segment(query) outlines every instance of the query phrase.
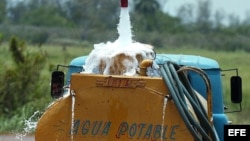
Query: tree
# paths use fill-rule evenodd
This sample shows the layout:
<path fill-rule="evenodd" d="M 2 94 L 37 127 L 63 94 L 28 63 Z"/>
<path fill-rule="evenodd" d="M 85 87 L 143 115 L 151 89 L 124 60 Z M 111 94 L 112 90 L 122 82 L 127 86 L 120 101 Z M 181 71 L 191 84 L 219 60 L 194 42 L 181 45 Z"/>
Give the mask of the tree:
<path fill-rule="evenodd" d="M 214 25 L 215 29 L 220 30 L 223 26 L 224 22 L 223 24 L 223 21 L 225 17 L 225 12 L 222 10 L 218 10 L 215 12 L 214 19 L 215 17 L 214 21 Z"/>
<path fill-rule="evenodd" d="M 180 25 L 179 22 L 178 18 L 171 17 L 171 16 L 166 13 L 163 13 L 159 1 L 155 0 L 137 0 L 133 3 L 135 4 L 134 8 L 132 12 L 132 18 L 135 28 L 143 32 L 147 31 L 145 32 L 151 31 L 149 32 L 155 31 L 160 33 L 167 32 L 174 32 L 179 25 Z"/>
<path fill-rule="evenodd" d="M 244 21 L 243 19 L 243 24 L 246 26 L 250 26 L 250 10 L 246 12 L 246 15 Z"/>
<path fill-rule="evenodd" d="M 183 25 L 184 24 L 189 24 L 194 22 L 194 13 L 193 8 L 194 10 L 194 5 L 188 3 L 186 4 L 181 5 L 179 9 L 178 8 L 177 17 L 179 17 L 181 20 Z"/>
<path fill-rule="evenodd" d="M 49 6 L 41 6 L 37 8 L 32 8 L 32 10 L 28 10 L 30 11 L 25 13 L 24 14 L 21 20 L 21 23 L 24 24 L 39 26 L 48 26 L 46 27 L 53 26 L 68 26 L 70 24 L 65 17 L 61 16 L 58 12 L 58 11 L 55 7 Z"/>
<path fill-rule="evenodd" d="M 67 26 L 71 24 L 65 17 L 65 15 L 63 15 L 60 3 L 58 0 L 32 0 L 30 1 L 18 1 L 17 4 L 10 6 L 8 10 L 9 16 L 10 21 L 14 24 L 22 24 L 39 26 L 43 25 L 44 26 Z"/>
<path fill-rule="evenodd" d="M 234 14 L 230 14 L 228 17 L 229 21 L 229 27 L 232 28 L 236 28 L 240 26 L 240 21 L 239 16 L 238 16 Z"/>
<path fill-rule="evenodd" d="M 135 5 L 134 9 L 135 7 L 134 11 L 140 13 L 142 13 L 148 15 L 154 14 L 160 9 L 160 5 L 157 0 L 135 0 Z"/>
<path fill-rule="evenodd" d="M 117 18 L 119 14 L 119 2 L 115 0 L 88 0 L 70 0 L 72 1 L 67 1 L 64 6 L 66 15 L 69 20 L 83 27 L 108 28 L 110 29 L 110 25 L 115 23 L 119 20 Z"/>
<path fill-rule="evenodd" d="M 81 39 L 90 41 L 94 39 L 101 38 L 105 38 L 106 41 L 109 37 L 110 36 L 103 36 L 100 32 L 104 33 L 114 31 L 112 32 L 116 32 L 116 24 L 118 23 L 120 10 L 119 3 L 119 1 L 115 0 L 70 0 L 65 3 L 64 7 L 64 11 L 66 16 L 68 20 L 74 22 L 76 27 L 81 27 Z"/>
<path fill-rule="evenodd" d="M 23 3 L 24 2 L 19 2 L 15 5 L 17 6 L 12 6 L 8 8 L 8 14 L 9 12 L 8 16 L 8 20 L 9 19 L 11 23 L 16 24 L 20 24 L 22 18 L 25 12 L 28 11 L 27 7 L 28 6 Z"/>
<path fill-rule="evenodd" d="M 6 10 L 6 6 L 7 4 L 6 0 L 1 0 L 0 3 L 0 24 L 4 21 L 6 17 L 6 12 L 7 14 Z"/>
<path fill-rule="evenodd" d="M 196 22 L 197 30 L 201 32 L 206 33 L 210 31 L 212 23 L 211 25 L 211 21 L 210 19 L 211 15 L 211 1 L 209 0 L 198 0 L 198 7 L 197 11 L 198 15 L 197 14 Z"/>
<path fill-rule="evenodd" d="M 17 109 L 23 106 L 29 102 L 34 101 L 36 97 L 38 99 L 43 95 L 43 91 L 39 91 L 40 86 L 42 81 L 38 78 L 40 78 L 41 71 L 45 64 L 45 56 L 42 52 L 34 53 L 27 53 L 25 49 L 25 45 L 23 41 L 18 41 L 17 38 L 12 38 L 10 42 L 9 50 L 12 55 L 13 63 L 11 66 L 5 66 L 6 68 L 1 77 L 0 81 L 2 85 L 0 87 L 0 115 L 7 117 L 11 117 Z"/>

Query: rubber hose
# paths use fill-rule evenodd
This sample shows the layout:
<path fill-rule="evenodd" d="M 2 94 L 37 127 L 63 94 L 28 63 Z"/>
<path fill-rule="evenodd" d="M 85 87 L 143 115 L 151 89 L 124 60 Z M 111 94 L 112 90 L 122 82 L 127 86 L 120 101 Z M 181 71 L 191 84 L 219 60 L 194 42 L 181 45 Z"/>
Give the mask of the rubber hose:
<path fill-rule="evenodd" d="M 185 91 L 185 87 L 182 86 L 180 81 L 179 80 L 178 82 L 179 78 L 175 70 L 175 69 L 171 63 L 169 63 L 169 69 L 171 73 L 174 78 L 175 81 L 176 79 L 176 86 L 180 88 L 182 92 L 180 93 L 176 93 L 178 97 L 179 94 L 179 99 L 178 99 L 181 103 L 182 104 L 182 108 L 186 109 L 184 111 L 186 115 L 190 121 L 190 122 L 197 131 L 199 131 L 203 138 L 205 138 L 205 140 L 210 140 L 210 138 L 206 133 L 204 130 L 199 124 L 193 117 L 190 113 L 187 107 L 187 104 L 185 102 L 185 97 L 184 99 Z M 164 67 L 166 67 L 165 65 Z"/>
<path fill-rule="evenodd" d="M 186 98 L 187 96 L 190 102 L 191 100 L 192 107 L 194 107 L 194 112 L 195 110 L 196 114 L 201 121 L 200 122 L 202 127 L 206 129 L 205 130 L 211 134 L 213 140 L 218 140 L 218 136 L 217 134 L 211 126 L 211 124 L 206 117 L 206 112 L 200 101 L 200 100 L 194 102 L 193 100 L 196 99 L 198 99 L 196 94 L 193 95 L 195 96 L 191 98 L 189 94 L 186 94 Z M 208 92 L 210 88 L 211 90 L 211 85 L 208 77 L 203 70 L 201 70 L 197 68 L 192 67 L 188 67 L 188 70 L 191 70 L 200 74 L 201 76 L 207 84 L 207 90 Z M 181 79 L 187 82 L 184 83 L 186 84 L 185 87 L 189 87 L 188 88 L 193 90 L 191 90 L 191 93 L 195 93 L 193 89 L 191 88 L 191 84 L 190 83 L 186 77 L 187 76 L 182 75 L 183 78 L 183 76 L 187 79 Z M 186 66 L 185 68 L 187 68 Z M 182 72 L 181 74 L 183 74 Z"/>
<path fill-rule="evenodd" d="M 181 68 L 179 66 L 173 63 L 169 62 L 165 63 L 160 69 L 162 74 L 163 79 L 165 83 L 169 89 L 171 95 L 184 122 L 191 133 L 195 140 L 199 141 L 206 140 L 210 140 L 217 141 L 218 139 L 217 135 L 214 130 L 209 123 L 205 115 L 205 110 L 201 103 L 198 99 L 191 86 L 191 85 L 185 75 L 186 74 L 180 73 L 178 76 L 176 69 L 177 69 Z M 201 125 L 193 118 L 189 111 L 186 103 L 185 96 L 190 102 L 201 124 Z M 201 134 L 202 138 L 197 134 L 197 131 Z M 207 132 L 211 134 L 212 140 L 209 136 Z"/>
<path fill-rule="evenodd" d="M 191 94 L 192 96 L 193 91 L 192 89 L 191 93 L 187 93 L 186 87 L 181 83 L 182 85 L 178 87 L 182 87 L 183 92 L 182 94 L 186 96 L 190 102 L 198 118 L 198 119 L 202 120 L 200 121 L 201 125 L 201 128 L 200 126 L 195 120 L 190 117 L 191 119 L 189 120 L 192 120 L 195 124 L 196 128 L 198 128 L 198 129 L 204 137 L 205 136 L 208 140 L 209 138 L 209 136 L 205 133 L 213 130 L 211 129 L 213 128 L 209 128 L 211 127 L 206 117 L 206 112 L 201 112 L 203 111 L 199 110 L 203 108 L 203 106 L 199 106 L 199 109 L 196 103 L 194 102 L 193 98 L 196 97 L 195 99 L 199 99 L 195 96 L 197 95 L 193 95 L 193 97 L 190 97 Z M 176 64 L 169 64 L 170 70 L 173 74 L 173 75 L 176 80 L 179 80 L 179 77 L 177 76 L 176 69 L 180 69 L 173 66 Z M 189 112 L 187 111 L 188 113 L 187 114 L 189 115 Z M 182 105 L 185 106 L 187 105 Z M 185 100 L 184 98 L 183 100 Z"/>
<path fill-rule="evenodd" d="M 199 141 L 203 141 L 202 140 L 197 134 L 193 127 L 192 127 L 190 122 L 186 116 L 184 110 L 183 110 L 181 105 L 175 93 L 175 91 L 173 87 L 174 81 L 173 83 L 172 77 L 170 77 L 168 70 L 163 69 L 166 67 L 162 67 L 160 68 L 162 75 L 163 79 L 167 86 L 170 92 L 171 96 L 174 101 L 178 111 L 179 111 L 180 114 L 184 122 L 191 133 L 195 140 Z"/>
<path fill-rule="evenodd" d="M 209 132 L 212 138 L 212 140 L 218 140 L 217 134 L 212 127 L 210 123 L 206 117 L 206 112 L 200 101 L 194 91 L 191 87 L 191 85 L 186 76 L 184 73 L 180 73 L 184 76 L 187 85 L 183 88 L 183 90 L 187 90 L 185 88 L 188 86 L 190 90 L 190 92 L 188 93 L 184 93 L 186 97 L 189 97 L 189 102 L 190 100 L 193 107 L 196 112 L 196 114 L 200 120 L 202 127 L 203 128 L 208 132 Z M 211 85 L 208 77 L 204 71 L 198 68 L 190 67 L 187 68 L 200 74 L 206 83 L 207 87 L 207 92 L 211 92 Z M 172 69 L 172 72 L 176 72 L 174 68 L 173 70 L 173 65 L 177 66 L 176 64 L 172 64 L 171 66 L 170 64 L 170 69 Z M 193 97 L 196 101 L 197 102 L 193 102 Z M 192 99 L 190 96 L 191 93 Z M 187 67 L 183 67 L 181 68 L 185 68 Z M 198 104 L 199 106 L 195 105 Z M 205 136 L 207 136 L 206 133 Z"/>

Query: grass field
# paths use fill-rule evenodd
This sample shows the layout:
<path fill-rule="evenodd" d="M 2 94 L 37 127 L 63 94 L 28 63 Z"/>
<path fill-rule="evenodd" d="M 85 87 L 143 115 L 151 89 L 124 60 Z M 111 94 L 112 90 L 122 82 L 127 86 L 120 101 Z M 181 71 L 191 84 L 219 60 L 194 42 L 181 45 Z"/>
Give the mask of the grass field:
<path fill-rule="evenodd" d="M 239 113 L 233 113 L 227 114 L 230 120 L 232 120 L 234 124 L 250 124 L 249 113 L 250 105 L 248 101 L 250 98 L 249 94 L 250 90 L 249 84 L 250 78 L 250 57 L 248 53 L 241 51 L 232 52 L 218 51 L 209 51 L 204 49 L 196 48 L 182 47 L 184 48 L 166 48 L 156 49 L 156 53 L 180 54 L 189 54 L 207 57 L 217 60 L 220 65 L 222 69 L 239 68 L 239 74 L 242 78 L 243 88 L 243 100 L 242 105 L 243 111 Z M 65 65 L 69 64 L 72 59 L 76 57 L 89 54 L 93 47 L 86 46 L 82 45 L 72 47 L 72 46 L 67 47 L 47 45 L 46 46 L 42 46 L 42 50 L 46 52 L 47 58 L 47 62 L 46 66 L 42 72 L 43 78 L 48 79 L 48 83 L 50 82 L 50 78 L 52 70 L 54 70 L 58 64 Z M 6 66 L 11 65 L 10 55 L 6 44 L 2 44 L 0 47 L 0 63 Z M 225 102 L 227 107 L 238 108 L 237 105 L 232 105 L 230 101 L 229 87 L 227 83 L 226 87 L 224 97 Z M 38 50 L 38 47 L 28 46 L 28 50 L 31 51 Z M 4 71 L 4 68 L 0 68 L 0 71 Z M 224 81 L 230 81 L 228 79 Z M 50 95 L 49 93 L 45 95 Z"/>

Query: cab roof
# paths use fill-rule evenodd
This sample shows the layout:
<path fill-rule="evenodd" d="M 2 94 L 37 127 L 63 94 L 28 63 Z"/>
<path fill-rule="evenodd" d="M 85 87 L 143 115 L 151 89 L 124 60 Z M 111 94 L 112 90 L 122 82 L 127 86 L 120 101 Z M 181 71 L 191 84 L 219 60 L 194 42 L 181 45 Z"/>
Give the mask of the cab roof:
<path fill-rule="evenodd" d="M 197 67 L 203 69 L 212 69 L 219 68 L 219 65 L 217 61 L 210 58 L 200 56 L 192 55 L 174 54 L 157 54 L 155 60 L 155 62 L 159 65 L 163 65 L 165 62 L 170 61 L 171 61 L 179 65 L 186 66 L 190 66 Z M 70 63 L 70 65 L 75 66 L 82 66 L 84 65 L 86 60 L 88 56 L 83 56 L 73 59 Z"/>
<path fill-rule="evenodd" d="M 157 54 L 156 58 L 155 60 L 158 65 L 162 65 L 163 64 L 167 61 L 171 61 L 179 65 L 186 66 L 190 66 L 197 67 L 203 69 L 210 69 L 219 68 L 219 66 L 218 62 L 210 58 L 208 58 L 200 56 L 192 55 L 174 54 Z"/>

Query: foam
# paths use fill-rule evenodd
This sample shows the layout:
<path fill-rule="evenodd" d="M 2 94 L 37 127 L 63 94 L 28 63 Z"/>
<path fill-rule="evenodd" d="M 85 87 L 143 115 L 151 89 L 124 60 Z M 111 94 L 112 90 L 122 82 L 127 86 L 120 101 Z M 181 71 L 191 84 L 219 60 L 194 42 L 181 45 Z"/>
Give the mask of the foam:
<path fill-rule="evenodd" d="M 127 7 L 126 8 L 122 7 L 121 10 L 119 23 L 117 28 L 119 35 L 118 39 L 113 42 L 107 41 L 109 42 L 104 43 L 94 44 L 94 49 L 90 52 L 89 56 L 86 60 L 84 67 L 83 65 L 84 71 L 84 73 L 104 74 L 108 75 L 112 72 L 114 74 L 126 75 L 131 76 L 135 75 L 138 70 L 139 62 L 140 64 L 141 59 L 154 59 L 155 55 L 154 51 L 153 50 L 153 46 L 134 41 L 132 39 L 132 33 L 129 14 L 129 11 Z M 117 67 L 115 68 L 117 72 L 112 71 L 109 69 L 114 69 L 114 65 L 115 66 Z M 119 56 L 123 56 L 123 58 L 118 58 L 116 57 L 121 57 Z M 138 59 L 138 54 L 140 57 L 140 59 Z M 119 62 L 114 62 L 118 60 Z M 125 68 L 122 67 L 125 66 Z"/>

